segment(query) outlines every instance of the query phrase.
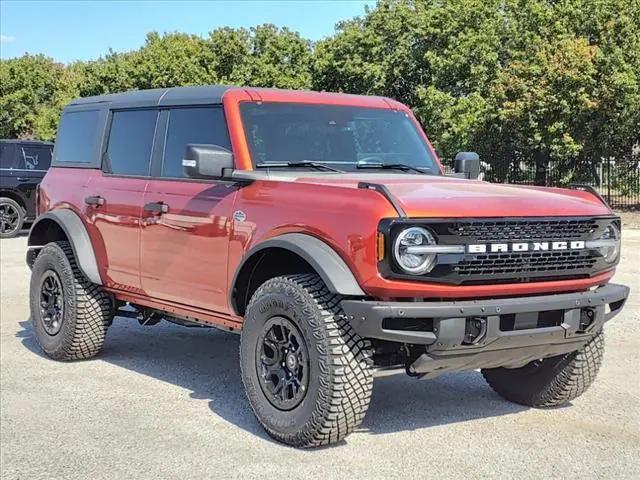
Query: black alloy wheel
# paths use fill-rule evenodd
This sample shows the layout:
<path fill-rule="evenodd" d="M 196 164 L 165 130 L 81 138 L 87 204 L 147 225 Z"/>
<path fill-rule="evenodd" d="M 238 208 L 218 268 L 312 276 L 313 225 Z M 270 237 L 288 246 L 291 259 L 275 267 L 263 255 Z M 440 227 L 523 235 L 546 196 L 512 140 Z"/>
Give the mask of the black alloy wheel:
<path fill-rule="evenodd" d="M 48 270 L 42 277 L 40 288 L 40 317 L 46 333 L 53 336 L 59 332 L 62 326 L 64 315 L 64 301 L 62 284 L 57 273 L 52 270 Z"/>
<path fill-rule="evenodd" d="M 309 354 L 303 338 L 299 330 L 291 321 L 284 317 L 276 316 L 268 320 L 265 324 L 256 346 L 256 367 L 258 376 L 263 393 L 272 405 L 280 410 L 290 410 L 296 407 L 305 397 L 309 381 Z"/>

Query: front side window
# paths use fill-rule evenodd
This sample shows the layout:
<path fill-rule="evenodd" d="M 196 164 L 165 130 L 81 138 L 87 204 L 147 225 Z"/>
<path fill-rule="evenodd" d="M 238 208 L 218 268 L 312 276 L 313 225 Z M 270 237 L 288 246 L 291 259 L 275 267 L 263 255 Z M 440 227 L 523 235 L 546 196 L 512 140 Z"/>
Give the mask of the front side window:
<path fill-rule="evenodd" d="M 121 175 L 148 176 L 149 172 L 151 156 L 158 114 L 158 110 L 133 110 L 129 111 L 117 111 L 113 113 L 106 154 L 107 165 L 110 173 Z"/>
<path fill-rule="evenodd" d="M 162 177 L 181 178 L 186 176 L 183 170 L 182 161 L 188 144 L 213 144 L 231 150 L 230 142 L 225 118 L 221 107 L 208 107 L 204 108 L 174 108 L 169 111 L 169 116 L 162 169 Z"/>
<path fill-rule="evenodd" d="M 254 165 L 259 167 L 274 164 L 302 162 L 316 162 L 342 170 L 354 171 L 363 168 L 382 166 L 402 165 L 426 173 L 440 174 L 440 170 L 430 149 L 411 118 L 403 112 L 393 110 L 345 106 L 280 103 L 257 103 L 247 102 L 240 105 L 243 123 Z"/>
<path fill-rule="evenodd" d="M 62 116 L 56 139 L 55 154 L 55 162 L 63 164 L 89 164 L 95 161 L 95 157 L 96 145 L 98 141 L 100 112 L 97 110 L 85 110 L 87 111 L 65 112 Z"/>

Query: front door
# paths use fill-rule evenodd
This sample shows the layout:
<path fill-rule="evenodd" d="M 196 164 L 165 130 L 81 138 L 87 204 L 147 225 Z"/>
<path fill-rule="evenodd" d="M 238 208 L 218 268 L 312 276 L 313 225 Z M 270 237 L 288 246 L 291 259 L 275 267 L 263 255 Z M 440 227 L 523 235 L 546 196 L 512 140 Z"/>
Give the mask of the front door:
<path fill-rule="evenodd" d="M 163 152 L 153 170 L 154 179 L 149 182 L 144 197 L 141 227 L 141 267 L 142 287 L 146 294 L 152 297 L 224 313 L 228 312 L 227 289 L 227 261 L 232 209 L 237 186 L 224 182 L 211 182 L 186 178 L 183 172 L 182 161 L 187 144 L 215 144 L 231 149 L 222 107 L 218 106 L 170 108 L 163 113 L 166 118 L 166 132 Z"/>

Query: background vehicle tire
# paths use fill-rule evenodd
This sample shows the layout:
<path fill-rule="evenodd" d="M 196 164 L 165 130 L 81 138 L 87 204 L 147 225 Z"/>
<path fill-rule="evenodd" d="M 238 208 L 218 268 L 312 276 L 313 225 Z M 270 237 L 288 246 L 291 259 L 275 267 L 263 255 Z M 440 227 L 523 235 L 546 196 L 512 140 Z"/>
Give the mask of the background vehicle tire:
<path fill-rule="evenodd" d="M 21 205 L 11 198 L 4 197 L 0 197 L 0 238 L 11 238 L 17 235 L 21 230 L 23 226 L 25 217 L 25 211 Z"/>
<path fill-rule="evenodd" d="M 87 279 L 78 268 L 69 242 L 48 243 L 39 253 L 32 268 L 30 296 L 31 320 L 37 342 L 48 357 L 57 360 L 71 360 L 91 358 L 99 352 L 105 339 L 106 332 L 114 313 L 112 297 Z"/>
<path fill-rule="evenodd" d="M 506 399 L 519 404 L 534 407 L 552 407 L 561 405 L 576 398 L 586 391 L 596 377 L 601 364 L 604 351 L 604 333 L 601 331 L 580 350 L 567 354 L 535 361 L 518 369 L 499 368 L 482 370 L 482 374 L 493 390 Z"/>
<path fill-rule="evenodd" d="M 311 447 L 330 444 L 341 440 L 362 422 L 369 404 L 373 383 L 370 341 L 358 337 L 342 314 L 339 295 L 331 294 L 317 274 L 299 274 L 279 277 L 268 280 L 255 292 L 247 309 L 240 342 L 240 361 L 243 381 L 249 402 L 258 420 L 269 434 L 277 440 L 298 447 Z M 290 401 L 284 401 L 271 391 L 277 389 L 273 381 L 279 374 L 297 376 L 283 396 L 292 393 Z M 296 367 L 289 370 L 292 351 L 301 358 L 292 362 Z M 295 338 L 301 339 L 301 345 L 297 347 Z M 278 332 L 292 332 L 280 335 Z"/>

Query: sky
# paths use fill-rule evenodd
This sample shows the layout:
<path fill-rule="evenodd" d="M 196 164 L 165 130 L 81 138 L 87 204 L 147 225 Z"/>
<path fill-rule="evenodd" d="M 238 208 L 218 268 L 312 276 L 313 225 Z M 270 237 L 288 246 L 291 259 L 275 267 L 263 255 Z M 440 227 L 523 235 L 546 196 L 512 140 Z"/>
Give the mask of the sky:
<path fill-rule="evenodd" d="M 151 31 L 166 32 L 176 31 L 204 36 L 218 27 L 249 27 L 265 23 L 285 26 L 312 40 L 318 40 L 332 34 L 337 22 L 364 14 L 366 5 L 373 7 L 376 0 L 270 0 L 168 1 L 30 1 L 0 0 L 0 56 L 4 59 L 20 56 L 27 52 L 32 54 L 41 53 L 58 61 L 68 63 L 77 60 L 95 59 L 107 53 L 110 48 L 117 52 L 135 50 L 143 44 L 146 34 Z"/>

